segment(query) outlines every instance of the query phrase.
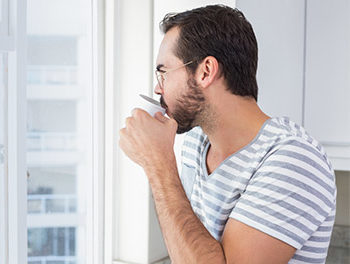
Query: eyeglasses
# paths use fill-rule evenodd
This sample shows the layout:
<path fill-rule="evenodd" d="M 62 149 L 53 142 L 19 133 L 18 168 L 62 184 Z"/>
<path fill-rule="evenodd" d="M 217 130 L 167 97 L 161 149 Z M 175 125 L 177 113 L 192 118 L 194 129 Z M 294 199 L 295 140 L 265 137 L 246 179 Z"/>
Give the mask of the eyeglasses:
<path fill-rule="evenodd" d="M 156 71 L 155 69 L 155 73 L 158 83 L 159 86 L 162 90 L 164 86 L 165 76 L 168 73 L 184 67 L 194 62 L 195 61 L 191 61 L 189 62 L 188 62 L 178 67 L 171 69 L 170 69 L 167 71 L 162 72 L 157 69 Z"/>

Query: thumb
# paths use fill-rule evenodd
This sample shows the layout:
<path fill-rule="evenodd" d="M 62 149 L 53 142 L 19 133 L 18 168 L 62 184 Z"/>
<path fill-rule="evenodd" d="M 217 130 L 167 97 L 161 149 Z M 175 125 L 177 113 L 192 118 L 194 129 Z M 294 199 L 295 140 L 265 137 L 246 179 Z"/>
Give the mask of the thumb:
<path fill-rule="evenodd" d="M 156 112 L 154 117 L 159 121 L 162 122 L 162 123 L 167 121 L 169 119 L 164 116 L 163 115 L 161 112 Z"/>

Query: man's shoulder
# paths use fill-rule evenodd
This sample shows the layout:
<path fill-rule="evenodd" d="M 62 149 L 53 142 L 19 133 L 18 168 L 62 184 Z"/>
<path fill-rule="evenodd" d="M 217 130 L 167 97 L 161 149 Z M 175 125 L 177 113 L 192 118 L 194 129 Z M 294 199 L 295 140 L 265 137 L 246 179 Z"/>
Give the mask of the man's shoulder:
<path fill-rule="evenodd" d="M 292 182 L 298 182 L 298 187 L 302 186 L 306 189 L 308 188 L 313 190 L 317 185 L 319 189 L 325 188 L 325 192 L 329 192 L 332 197 L 335 197 L 336 191 L 334 170 L 330 161 L 322 145 L 314 138 L 301 128 L 299 133 L 288 133 L 273 144 L 263 159 L 258 167 L 256 175 L 260 175 L 266 177 L 275 177 L 278 181 L 280 183 L 284 181 L 289 184 Z"/>
<path fill-rule="evenodd" d="M 283 130 L 280 137 L 274 143 L 273 148 L 271 148 L 271 153 L 281 153 L 281 151 L 292 156 L 295 154 L 306 154 L 307 152 L 309 157 L 313 157 L 317 156 L 321 160 L 325 162 L 330 168 L 331 166 L 324 148 L 323 148 L 322 144 L 309 133 L 305 129 L 304 127 L 292 121 L 286 117 L 277 118 L 278 122 L 279 128 Z"/>
<path fill-rule="evenodd" d="M 302 149 L 307 149 L 311 151 L 311 149 L 316 152 L 317 152 L 321 155 L 326 157 L 325 151 L 321 143 L 316 139 L 302 126 L 289 119 L 288 117 L 277 117 L 271 119 L 270 126 L 270 131 L 273 131 L 275 137 L 272 138 L 276 139 L 272 142 L 273 148 L 270 150 L 274 151 L 281 148 L 285 148 L 289 146 L 293 146 L 297 147 L 301 150 Z M 295 151 L 299 151 L 296 148 Z"/>

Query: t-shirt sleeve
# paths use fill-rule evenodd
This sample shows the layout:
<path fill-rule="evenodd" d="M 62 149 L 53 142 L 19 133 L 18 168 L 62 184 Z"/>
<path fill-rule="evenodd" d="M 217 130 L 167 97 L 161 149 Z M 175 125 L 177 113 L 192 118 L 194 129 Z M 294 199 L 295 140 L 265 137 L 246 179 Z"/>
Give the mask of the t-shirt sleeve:
<path fill-rule="evenodd" d="M 276 151 L 265 159 L 265 160 L 253 175 L 245 191 L 241 196 L 229 216 L 271 236 L 283 241 L 299 250 L 303 245 L 325 220 L 335 206 L 335 188 L 334 173 L 329 167 L 323 156 L 317 150 L 306 144 L 300 144 L 297 142 L 290 142 Z"/>
<path fill-rule="evenodd" d="M 180 179 L 187 196 L 190 201 L 193 188 L 193 186 L 196 176 L 198 173 L 200 150 L 200 146 L 202 143 L 204 137 L 199 134 L 198 128 L 194 128 L 185 135 L 181 150 L 181 168 Z"/>

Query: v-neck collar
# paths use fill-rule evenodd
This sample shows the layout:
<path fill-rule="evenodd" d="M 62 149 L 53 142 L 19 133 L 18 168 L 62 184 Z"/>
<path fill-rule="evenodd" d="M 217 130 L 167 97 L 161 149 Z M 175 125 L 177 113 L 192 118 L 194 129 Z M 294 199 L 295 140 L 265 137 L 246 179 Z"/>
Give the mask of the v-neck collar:
<path fill-rule="evenodd" d="M 271 120 L 275 119 L 275 117 L 271 117 L 265 121 L 259 130 L 256 136 L 249 143 L 230 155 L 223 161 L 219 164 L 217 168 L 209 175 L 208 176 L 208 171 L 206 163 L 208 150 L 211 144 L 207 135 L 205 134 L 204 133 L 204 138 L 202 152 L 200 161 L 201 161 L 202 174 L 204 179 L 206 179 L 212 175 L 215 174 L 218 169 L 220 169 L 225 162 L 244 150 L 248 148 L 252 145 L 258 140 L 267 124 L 271 122 Z"/>

